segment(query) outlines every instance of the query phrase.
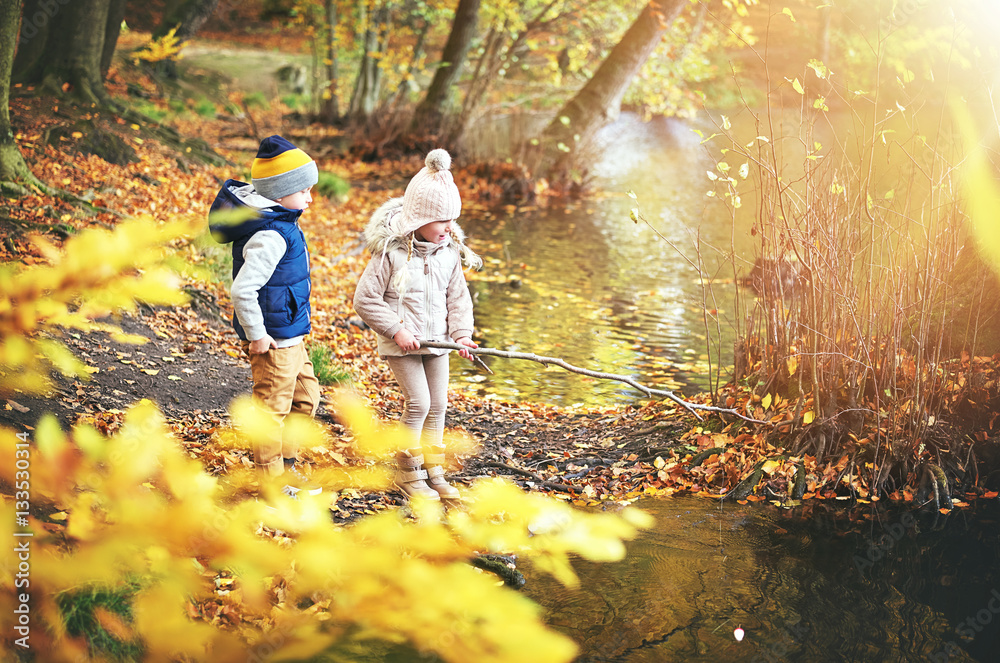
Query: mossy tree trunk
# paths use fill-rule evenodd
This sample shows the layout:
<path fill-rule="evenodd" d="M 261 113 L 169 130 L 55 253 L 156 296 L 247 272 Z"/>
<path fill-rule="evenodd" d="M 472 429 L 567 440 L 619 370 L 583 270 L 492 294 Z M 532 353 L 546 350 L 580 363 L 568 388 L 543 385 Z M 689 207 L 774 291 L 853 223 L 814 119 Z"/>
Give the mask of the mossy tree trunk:
<path fill-rule="evenodd" d="M 11 123 L 9 108 L 9 97 L 11 74 L 15 52 L 15 46 L 22 6 L 22 0 L 0 0 L 0 182 L 26 182 L 35 181 L 33 176 L 25 163 L 16 143 Z"/>
<path fill-rule="evenodd" d="M 67 93 L 81 102 L 109 106 L 111 102 L 104 87 L 102 66 L 110 66 L 111 54 L 117 41 L 124 9 L 124 0 L 26 0 L 21 31 L 21 42 L 27 46 L 19 50 L 14 62 L 13 80 L 22 83 L 40 86 L 43 90 L 55 94 Z"/>
<path fill-rule="evenodd" d="M 649 58 L 675 18 L 687 4 L 687 0 L 651 0 L 585 86 L 561 109 L 543 132 L 533 166 L 536 175 L 547 178 L 558 185 L 571 180 L 573 167 L 578 166 L 585 149 L 598 129 L 616 119 L 620 112 L 621 102 L 632 80 Z"/>

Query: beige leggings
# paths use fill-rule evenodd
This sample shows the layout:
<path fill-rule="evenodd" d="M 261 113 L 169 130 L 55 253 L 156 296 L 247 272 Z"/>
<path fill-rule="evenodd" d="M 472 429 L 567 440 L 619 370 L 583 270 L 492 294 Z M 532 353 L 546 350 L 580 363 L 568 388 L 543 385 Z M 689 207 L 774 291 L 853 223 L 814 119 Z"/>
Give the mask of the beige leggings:
<path fill-rule="evenodd" d="M 447 404 L 447 395 L 449 376 L 449 353 L 440 355 L 420 354 L 386 358 L 404 398 L 404 404 L 401 423 L 414 432 L 414 449 L 420 448 L 422 441 L 425 446 L 439 446 L 442 442 Z"/>

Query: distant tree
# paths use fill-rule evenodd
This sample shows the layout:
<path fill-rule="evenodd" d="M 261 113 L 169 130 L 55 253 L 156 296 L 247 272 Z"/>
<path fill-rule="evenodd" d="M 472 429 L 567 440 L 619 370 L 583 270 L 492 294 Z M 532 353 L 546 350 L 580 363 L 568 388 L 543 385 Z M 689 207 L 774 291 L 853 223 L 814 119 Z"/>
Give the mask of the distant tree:
<path fill-rule="evenodd" d="M 686 4 L 688 0 L 651 0 L 590 79 L 571 100 L 564 105 L 542 134 L 533 166 L 536 175 L 546 177 L 552 182 L 561 183 L 568 181 L 582 149 L 587 146 L 598 129 L 617 118 L 620 112 L 622 99 L 632 80 L 646 62 L 671 24 Z"/>
<path fill-rule="evenodd" d="M 426 10 L 422 12 L 414 11 L 404 12 L 403 25 L 408 31 L 414 35 L 412 47 L 409 52 L 406 64 L 402 68 L 402 79 L 399 84 L 390 103 L 394 108 L 407 99 L 410 93 L 418 89 L 415 79 L 415 75 L 419 70 L 424 57 L 428 36 L 434 23 L 433 18 L 433 10 L 424 6 Z"/>
<path fill-rule="evenodd" d="M 107 106 L 112 105 L 104 86 L 104 79 L 110 66 L 125 10 L 126 0 L 26 0 L 17 53 L 13 66 L 13 81 L 36 85 L 53 94 L 67 93 L 80 101 Z"/>
<path fill-rule="evenodd" d="M 543 32 L 550 31 L 557 22 L 574 12 L 574 7 L 558 10 L 559 0 L 544 0 L 540 8 L 536 8 L 532 3 L 521 3 L 520 10 L 534 12 L 532 17 L 522 22 L 518 16 L 512 16 L 505 13 L 497 17 L 489 24 L 473 69 L 459 113 L 450 124 L 448 143 L 454 148 L 460 145 L 475 114 L 488 94 L 504 76 L 506 68 L 518 60 L 520 56 L 529 50 L 528 42 Z M 561 55 L 568 59 L 568 48 L 564 48 Z"/>
<path fill-rule="evenodd" d="M 325 36 L 325 48 L 326 52 L 325 61 L 327 84 L 326 90 L 321 94 L 321 102 L 319 110 L 319 119 L 327 123 L 335 123 L 340 117 L 339 100 L 337 90 L 339 76 L 337 32 L 339 17 L 335 0 L 324 0 L 325 30 L 321 31 Z"/>
<path fill-rule="evenodd" d="M 440 63 L 424 98 L 415 111 L 410 130 L 424 134 L 436 134 L 440 131 L 447 101 L 465 63 L 468 51 L 476 33 L 481 0 L 459 0 L 451 30 L 443 50 Z"/>
<path fill-rule="evenodd" d="M 362 120 L 370 116 L 378 106 L 383 79 L 383 69 L 379 66 L 381 55 L 385 50 L 389 31 L 390 11 L 388 4 L 379 2 L 377 5 L 364 3 L 359 8 L 368 19 L 360 21 L 367 24 L 362 44 L 363 52 L 358 74 L 349 106 L 348 113 L 353 120 Z"/>

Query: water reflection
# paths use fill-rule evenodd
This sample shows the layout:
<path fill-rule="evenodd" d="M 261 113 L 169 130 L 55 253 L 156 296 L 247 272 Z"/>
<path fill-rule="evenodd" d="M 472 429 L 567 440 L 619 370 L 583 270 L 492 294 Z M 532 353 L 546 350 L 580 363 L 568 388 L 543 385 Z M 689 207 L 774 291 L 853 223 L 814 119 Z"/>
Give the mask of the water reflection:
<path fill-rule="evenodd" d="M 734 313 L 732 267 L 722 268 L 720 257 L 712 251 L 701 256 L 705 273 L 724 281 L 707 297 L 697 269 L 699 241 L 728 246 L 732 228 L 721 207 L 706 197 L 705 170 L 712 165 L 696 134 L 681 120 L 660 119 L 646 124 L 628 115 L 604 131 L 601 159 L 592 166 L 596 184 L 608 194 L 561 210 L 532 210 L 463 219 L 463 226 L 487 260 L 486 270 L 471 284 L 476 297 L 476 317 L 486 346 L 556 356 L 584 368 L 628 375 L 647 385 L 692 393 L 709 387 L 706 323 L 715 330 L 716 319 Z M 542 370 L 537 364 L 500 359 L 490 365 L 497 375 L 486 379 L 473 368 L 462 367 L 458 376 L 484 394 L 494 393 L 504 398 L 545 401 L 567 405 L 625 403 L 640 395 L 619 382 L 596 382 L 556 369 Z M 645 216 L 668 241 L 661 240 L 649 227 L 630 221 L 630 209 L 637 203 L 625 194 L 634 191 Z M 731 362 L 731 337 L 722 340 L 726 362 Z"/>
<path fill-rule="evenodd" d="M 822 503 L 789 510 L 758 506 L 719 505 L 695 498 L 674 498 L 640 504 L 656 517 L 656 526 L 630 545 L 628 558 L 616 564 L 577 563 L 582 587 L 573 591 L 529 570 L 526 592 L 546 609 L 545 621 L 581 644 L 580 662 L 728 661 L 996 661 L 1000 645 L 1000 544 L 996 534 L 1000 511 L 996 502 L 976 504 L 975 513 L 955 512 L 949 515 L 895 511 L 870 505 L 867 511 L 824 510 Z M 741 644 L 732 635 L 738 624 L 747 632 Z"/>

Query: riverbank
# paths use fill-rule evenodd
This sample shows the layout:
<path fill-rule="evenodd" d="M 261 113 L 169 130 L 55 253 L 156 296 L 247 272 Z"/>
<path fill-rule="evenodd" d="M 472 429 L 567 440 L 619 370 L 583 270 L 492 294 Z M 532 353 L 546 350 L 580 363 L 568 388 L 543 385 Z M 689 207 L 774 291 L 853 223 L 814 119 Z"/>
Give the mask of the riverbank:
<path fill-rule="evenodd" d="M 542 491 L 582 504 L 632 500 L 641 496 L 687 494 L 744 501 L 835 500 L 850 503 L 887 499 L 940 508 L 960 508 L 971 499 L 995 499 L 1000 488 L 1000 454 L 997 450 L 998 358 L 965 357 L 952 362 L 949 419 L 931 423 L 936 448 L 955 451 L 933 456 L 921 449 L 900 448 L 892 429 L 854 430 L 837 420 L 801 425 L 802 404 L 778 398 L 765 400 L 744 386 L 732 385 L 719 392 L 716 403 L 746 417 L 713 414 L 701 420 L 669 400 L 615 408 L 569 408 L 477 396 L 466 389 L 453 391 L 449 427 L 473 437 L 479 451 L 454 460 L 451 479 L 468 484 L 483 476 L 506 476 L 527 490 Z M 361 231 L 371 211 L 387 198 L 401 194 L 407 175 L 420 168 L 420 155 L 403 155 L 369 163 L 341 156 L 345 137 L 335 129 L 297 122 L 278 104 L 234 114 L 220 108 L 210 115 L 185 110 L 162 120 L 182 136 L 197 136 L 229 163 L 211 166 L 156 140 L 147 127 L 26 95 L 13 100 L 19 144 L 36 176 L 93 203 L 92 209 L 36 193 L 3 203 L 3 261 L 30 265 L 46 259 L 30 237 L 37 232 L 56 245 L 89 226 L 113 227 L 123 217 L 148 215 L 163 222 L 179 216 L 203 217 L 218 187 L 228 177 L 245 177 L 261 127 L 284 134 L 316 157 L 322 170 L 351 183 L 346 196 L 319 197 L 303 219 L 313 257 L 315 327 L 310 342 L 328 346 L 369 406 L 385 421 L 398 418 L 399 400 L 386 365 L 376 357 L 373 334 L 357 327 L 351 305 L 354 286 L 368 257 L 361 250 Z M 0 417 L 13 427 L 33 426 L 43 411 L 55 410 L 64 426 L 86 421 L 113 435 L 130 403 L 147 397 L 164 410 L 177 439 L 216 476 L 249 462 L 249 449 L 233 449 L 219 442 L 229 425 L 226 409 L 234 396 L 249 392 L 249 373 L 229 326 L 227 249 L 202 235 L 177 248 L 180 255 L 203 270 L 184 284 L 192 303 L 174 310 L 145 309 L 121 322 L 125 328 L 150 339 L 144 346 L 124 346 L 99 333 L 65 336 L 65 342 L 92 370 L 91 380 L 61 379 L 46 398 L 11 398 Z M 465 215 L 491 215 L 498 188 L 487 167 L 456 168 L 456 179 L 465 196 Z M 350 436 L 329 406 L 320 413 L 333 438 L 329 448 L 307 450 L 307 461 L 315 467 L 352 463 Z M 127 102 L 168 106 L 154 81 L 124 69 L 112 76 L 111 92 Z M 338 521 L 350 521 L 369 511 L 399 506 L 399 494 L 350 491 L 341 496 Z M 118 166 L 95 154 L 84 133 L 72 129 L 84 121 L 109 142 L 128 147 Z M 900 458 L 917 459 L 908 470 L 881 471 Z M 820 437 L 851 437 L 847 445 L 819 444 Z M 944 468 L 948 483 L 940 483 L 932 467 Z M 707 394 L 689 400 L 708 404 Z"/>

